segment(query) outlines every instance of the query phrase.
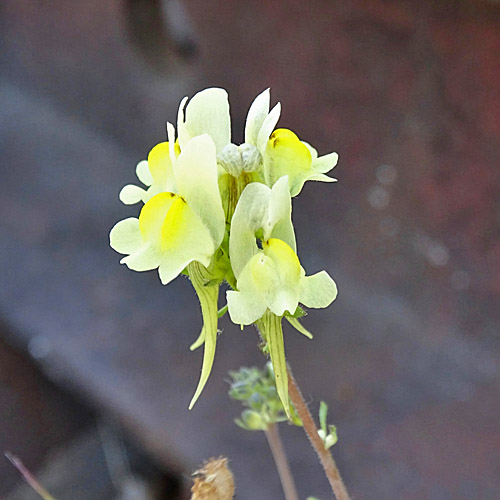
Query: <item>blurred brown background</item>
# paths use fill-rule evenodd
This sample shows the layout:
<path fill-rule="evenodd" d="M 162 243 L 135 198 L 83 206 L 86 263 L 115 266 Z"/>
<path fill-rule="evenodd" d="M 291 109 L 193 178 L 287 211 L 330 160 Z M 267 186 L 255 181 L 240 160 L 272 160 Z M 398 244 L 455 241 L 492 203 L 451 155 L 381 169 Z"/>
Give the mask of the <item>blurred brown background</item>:
<path fill-rule="evenodd" d="M 301 262 L 310 274 L 325 267 L 339 284 L 340 296 L 329 310 L 313 312 L 304 322 L 316 334 L 313 342 L 287 330 L 287 355 L 313 411 L 321 398 L 327 401 L 341 439 L 333 450 L 354 499 L 497 500 L 500 496 L 499 348 L 500 336 L 500 4 L 486 1 L 347 0 L 273 1 L 127 0 L 3 0 L 0 4 L 0 142 L 2 174 L 0 185 L 0 334 L 0 447 L 17 453 L 65 499 L 148 498 L 136 484 L 123 488 L 123 468 L 113 460 L 122 444 L 143 470 L 136 473 L 149 486 L 151 474 L 169 484 L 159 495 L 164 499 L 185 495 L 189 473 L 203 458 L 227 454 L 236 476 L 238 500 L 281 498 L 279 482 L 263 434 L 240 431 L 232 422 L 240 407 L 227 399 L 226 371 L 261 362 L 252 328 L 241 331 L 224 319 L 212 378 L 193 412 L 186 409 L 199 374 L 200 353 L 187 350 L 202 325 L 195 295 L 185 278 L 163 288 L 155 273 L 133 273 L 118 264 L 119 258 L 108 246 L 108 231 L 116 221 L 136 212 L 118 202 L 119 188 L 134 179 L 134 166 L 164 135 L 164 121 L 175 120 L 179 99 L 208 86 L 224 86 L 230 94 L 235 142 L 241 137 L 245 114 L 253 98 L 267 86 L 284 107 L 279 126 L 290 127 L 324 154 L 334 149 L 340 154 L 336 185 L 309 183 L 293 206 Z M 283 432 L 301 495 L 329 498 L 328 486 L 300 429 L 284 427 Z M 0 494 L 14 500 L 32 499 L 7 461 L 0 462 Z"/>

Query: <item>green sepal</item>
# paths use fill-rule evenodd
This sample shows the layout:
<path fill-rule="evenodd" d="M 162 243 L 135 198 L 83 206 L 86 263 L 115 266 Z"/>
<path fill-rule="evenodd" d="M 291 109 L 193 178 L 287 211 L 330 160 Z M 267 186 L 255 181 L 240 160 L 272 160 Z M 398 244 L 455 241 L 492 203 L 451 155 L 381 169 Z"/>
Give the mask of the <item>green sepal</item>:
<path fill-rule="evenodd" d="M 205 283 L 204 284 L 203 286 L 208 287 L 214 286 L 217 285 L 217 286 L 220 285 L 221 280 L 216 278 L 214 279 L 212 279 Z"/>
<path fill-rule="evenodd" d="M 263 431 L 267 430 L 268 426 L 263 417 L 257 412 L 253 410 L 249 409 L 245 409 L 241 414 L 241 418 L 235 419 L 235 423 L 242 428 L 246 430 L 253 431 Z"/>
<path fill-rule="evenodd" d="M 288 317 L 292 317 L 296 319 L 298 319 L 307 316 L 307 313 L 299 304 L 293 314 L 291 314 L 287 312 L 286 315 Z"/>
<path fill-rule="evenodd" d="M 205 341 L 205 331 L 204 326 L 196 340 L 192 343 L 190 347 L 189 346 L 190 351 L 193 351 L 200 347 Z"/>
<path fill-rule="evenodd" d="M 321 401 L 320 404 L 319 413 L 319 417 L 320 427 L 325 433 L 327 430 L 327 420 L 328 406 L 325 401 Z"/>
<path fill-rule="evenodd" d="M 299 416 L 298 415 L 294 406 L 292 404 L 291 406 L 291 412 L 290 423 L 296 426 L 303 427 L 303 423 Z"/>
<path fill-rule="evenodd" d="M 193 351 L 200 347 L 204 343 L 205 339 L 205 333 L 204 326 L 196 340 L 192 343 L 189 349 Z M 227 312 L 228 308 L 227 304 L 220 309 L 219 309 L 217 314 L 218 318 L 220 318 L 224 316 Z M 203 285 L 206 286 L 208 285 Z"/>
<path fill-rule="evenodd" d="M 269 346 L 268 342 L 264 340 L 265 341 L 259 342 L 258 347 L 262 353 L 263 354 L 266 356 L 269 356 Z M 242 324 L 242 328 L 243 330 L 243 326 Z M 273 375 L 274 377 L 274 374 Z"/>
<path fill-rule="evenodd" d="M 228 309 L 228 305 L 227 304 L 220 309 L 219 309 L 217 314 L 219 319 L 225 315 L 227 313 Z"/>
<path fill-rule="evenodd" d="M 230 261 L 229 256 L 229 240 L 228 233 L 229 235 L 230 226 L 226 223 L 226 230 L 223 242 L 222 242 L 216 262 L 217 274 L 221 277 L 221 281 L 225 280 L 233 290 L 237 289 L 236 283 L 236 279 L 233 272 Z"/>
<path fill-rule="evenodd" d="M 314 339 L 312 333 L 303 326 L 299 321 L 299 320 L 292 316 L 284 315 L 287 320 L 297 331 L 305 336 L 310 339 Z"/>

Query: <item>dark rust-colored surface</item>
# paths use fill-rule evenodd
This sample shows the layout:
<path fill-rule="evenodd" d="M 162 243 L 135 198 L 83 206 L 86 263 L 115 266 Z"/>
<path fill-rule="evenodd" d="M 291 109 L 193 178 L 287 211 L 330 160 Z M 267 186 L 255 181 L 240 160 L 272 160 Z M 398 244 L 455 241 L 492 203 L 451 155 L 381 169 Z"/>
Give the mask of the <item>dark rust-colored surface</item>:
<path fill-rule="evenodd" d="M 133 166 L 163 134 L 164 120 L 173 120 L 180 97 L 214 84 L 229 88 L 236 135 L 252 98 L 263 88 L 271 85 L 273 99 L 283 102 L 282 126 L 289 126 L 324 152 L 338 150 L 337 185 L 308 185 L 293 205 L 301 260 L 310 273 L 326 267 L 339 283 L 340 297 L 329 310 L 312 313 L 306 322 L 317 335 L 312 343 L 287 330 L 287 353 L 306 397 L 326 400 L 341 437 L 333 451 L 354 498 L 495 500 L 500 492 L 500 438 L 498 382 L 500 259 L 500 84 L 500 7 L 483 2 L 341 2 L 185 1 L 197 35 L 198 59 L 186 62 L 167 47 L 160 73 L 148 66 L 139 50 L 131 47 L 124 3 L 90 1 L 75 3 L 6 0 L 2 5 L 3 34 L 0 131 L 3 176 L 0 185 L 1 276 L 0 307 L 4 320 L 16 328 L 20 345 L 40 336 L 48 341 L 41 364 L 53 377 L 85 394 L 117 417 L 156 455 L 179 468 L 213 455 L 228 454 L 237 479 L 238 498 L 276 498 L 281 494 L 263 436 L 242 432 L 231 423 L 239 408 L 226 399 L 225 371 L 259 361 L 254 330 L 240 331 L 224 320 L 214 371 L 201 400 L 191 413 L 186 410 L 199 370 L 200 354 L 187 351 L 201 324 L 195 297 L 186 279 L 162 288 L 154 273 L 136 274 L 118 265 L 118 256 L 107 247 L 107 234 L 114 222 L 132 212 L 117 201 L 118 188 L 134 179 Z M 328 497 L 327 485 L 298 429 L 283 429 L 301 496 Z"/>

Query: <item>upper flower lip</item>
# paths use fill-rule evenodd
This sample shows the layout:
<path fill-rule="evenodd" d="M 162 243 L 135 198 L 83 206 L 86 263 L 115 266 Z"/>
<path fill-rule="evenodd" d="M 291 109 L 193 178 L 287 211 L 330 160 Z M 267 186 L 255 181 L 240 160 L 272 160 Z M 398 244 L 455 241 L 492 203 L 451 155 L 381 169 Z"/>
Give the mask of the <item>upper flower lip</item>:
<path fill-rule="evenodd" d="M 216 147 L 217 152 L 220 152 L 227 144 L 231 142 L 231 126 L 228 95 L 224 89 L 215 87 L 206 89 L 197 93 L 188 101 L 187 97 L 183 98 L 180 104 L 178 112 L 177 125 L 178 137 L 181 150 L 187 143 L 190 139 L 203 134 L 208 134 L 212 139 Z"/>
<path fill-rule="evenodd" d="M 224 147 L 231 142 L 231 122 L 228 97 L 227 92 L 221 88 L 214 87 L 205 89 L 197 93 L 189 101 L 187 96 L 181 100 L 178 112 L 177 125 L 180 147 L 192 138 L 205 133 L 211 136 L 216 146 L 217 153 L 221 152 Z M 270 91 L 268 87 L 256 97 L 250 107 L 247 115 L 245 127 L 245 143 L 255 145 L 262 154 L 265 150 L 266 144 L 279 119 L 281 111 L 281 104 L 277 103 L 270 111 Z"/>
<path fill-rule="evenodd" d="M 260 153 L 264 154 L 267 142 L 280 117 L 281 109 L 281 104 L 278 102 L 270 112 L 270 89 L 268 88 L 256 97 L 249 109 L 247 116 L 245 128 L 245 142 L 256 146 Z"/>

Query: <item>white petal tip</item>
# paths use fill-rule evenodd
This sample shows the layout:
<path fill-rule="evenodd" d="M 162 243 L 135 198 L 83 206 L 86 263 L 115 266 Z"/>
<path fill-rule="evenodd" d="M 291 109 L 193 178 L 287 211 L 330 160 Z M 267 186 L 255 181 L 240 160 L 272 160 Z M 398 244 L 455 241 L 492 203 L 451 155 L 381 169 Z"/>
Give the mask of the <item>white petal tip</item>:
<path fill-rule="evenodd" d="M 140 202 L 145 194 L 145 190 L 135 185 L 130 184 L 123 187 L 119 194 L 120 201 L 126 205 L 132 205 Z"/>

